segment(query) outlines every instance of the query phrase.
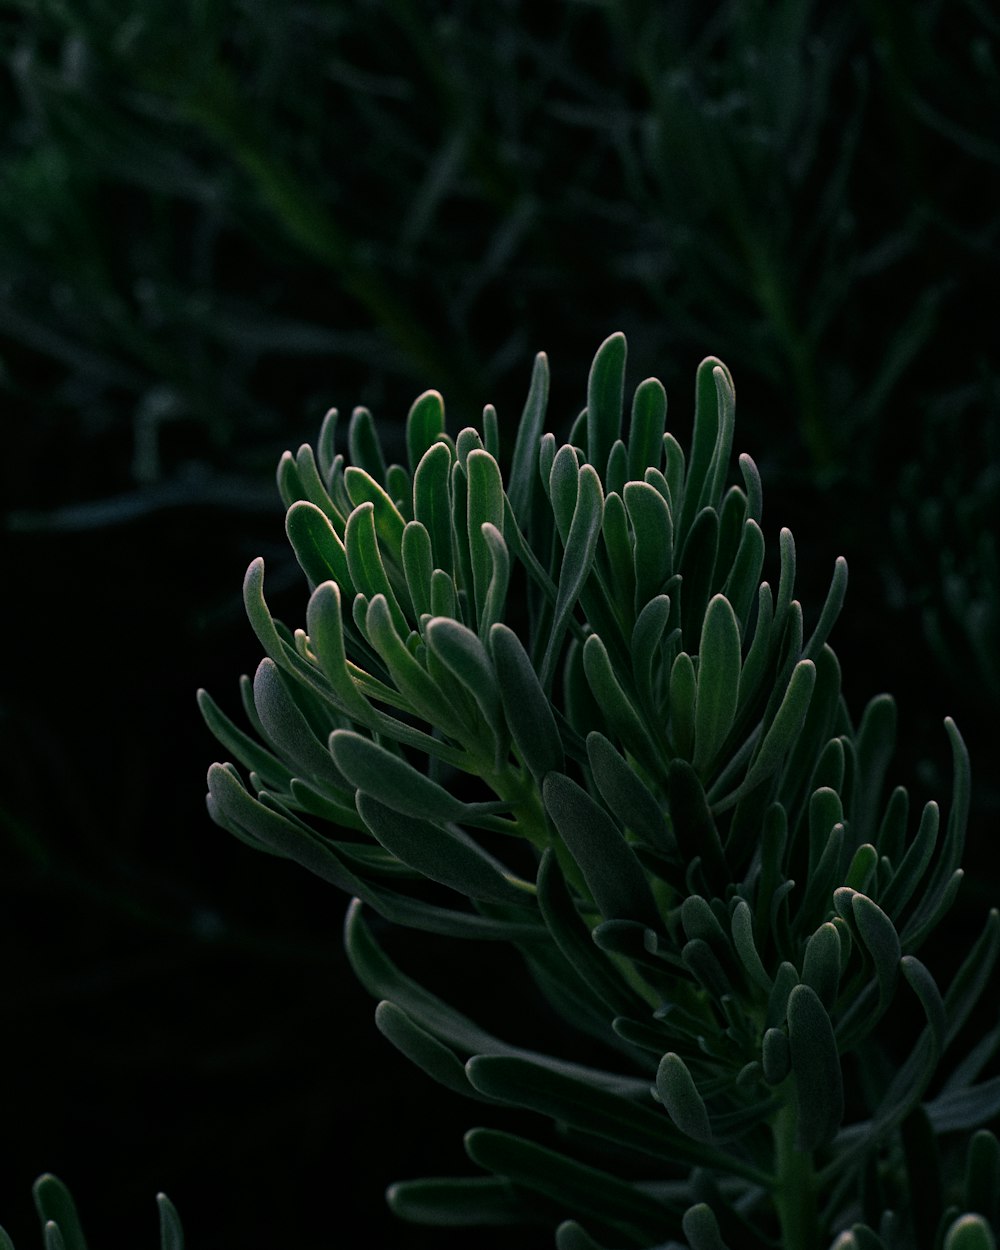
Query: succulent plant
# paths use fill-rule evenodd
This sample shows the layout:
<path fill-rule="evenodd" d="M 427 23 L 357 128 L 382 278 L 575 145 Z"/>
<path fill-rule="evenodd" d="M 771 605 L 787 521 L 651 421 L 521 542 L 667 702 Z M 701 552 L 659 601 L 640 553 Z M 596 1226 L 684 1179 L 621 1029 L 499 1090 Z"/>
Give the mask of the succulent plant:
<path fill-rule="evenodd" d="M 846 594 L 847 563 L 836 561 L 825 602 L 809 623 L 795 595 L 796 548 L 788 529 L 779 534 L 776 589 L 766 580 L 761 481 L 751 457 L 739 456 L 739 484 L 730 483 L 735 395 L 728 369 L 711 357 L 697 369 L 694 427 L 687 453 L 666 427 L 667 394 L 653 377 L 637 386 L 625 424 L 625 338 L 614 334 L 596 352 L 584 407 L 563 444 L 544 430 L 549 370 L 539 354 L 505 478 L 499 463 L 506 432 L 493 408 L 451 438 L 438 392 L 420 395 L 406 421 L 407 465 L 387 464 L 369 411 L 353 411 L 345 456 L 336 450 L 337 412 L 327 414 L 316 446 L 284 454 L 277 474 L 289 539 L 310 586 L 305 629 L 290 630 L 267 609 L 262 560 L 248 569 L 243 598 L 266 658 L 241 688 L 248 733 L 201 691 L 201 713 L 234 761 L 210 768 L 208 804 L 213 820 L 253 847 L 297 862 L 350 896 L 345 939 L 353 971 L 377 1000 L 376 1027 L 432 1080 L 475 1101 L 484 1121 L 464 1141 L 478 1175 L 399 1181 L 387 1198 L 402 1218 L 438 1225 L 549 1224 L 558 1250 L 766 1250 L 986 1250 L 995 1246 L 1000 1188 L 1000 1143 L 985 1126 L 1000 1112 L 1000 1078 L 982 1076 L 1000 1042 L 997 1026 L 969 1042 L 962 1029 L 993 976 L 1000 940 L 996 909 L 944 990 L 919 955 L 958 894 L 970 785 L 969 759 L 955 724 L 945 721 L 955 779 L 946 815 L 933 800 L 911 815 L 907 790 L 887 787 L 895 730 L 894 701 L 881 694 L 853 721 L 841 694 L 840 667 L 828 640 Z M 563 1055 L 508 1044 L 414 981 L 377 945 L 369 915 L 457 940 L 510 942 L 539 989 L 586 1045 Z M 491 1111 L 528 1110 L 523 1134 L 490 1126 Z"/>

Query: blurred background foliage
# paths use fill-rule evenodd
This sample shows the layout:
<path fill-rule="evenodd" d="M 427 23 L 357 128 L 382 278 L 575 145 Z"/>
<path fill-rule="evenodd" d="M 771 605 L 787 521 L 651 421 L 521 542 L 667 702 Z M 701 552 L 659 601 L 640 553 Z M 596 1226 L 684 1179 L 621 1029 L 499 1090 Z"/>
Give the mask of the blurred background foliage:
<path fill-rule="evenodd" d="M 430 385 L 444 392 L 454 432 L 494 401 L 510 441 L 536 349 L 550 353 L 554 417 L 567 424 L 583 404 L 587 362 L 609 331 L 627 332 L 636 381 L 655 371 L 671 394 L 672 429 L 687 437 L 695 364 L 711 352 L 731 366 L 738 389 L 738 444 L 760 463 L 769 526 L 794 528 L 807 618 L 837 553 L 850 560 L 853 588 L 835 639 L 853 707 L 887 687 L 902 706 L 899 779 L 943 788 L 941 716 L 953 713 L 970 742 L 977 785 L 959 942 L 1000 886 L 990 847 L 997 823 L 1000 453 L 996 293 L 1000 276 L 1000 19 L 985 0 L 694 3 L 359 0 L 355 4 L 258 0 L 0 0 L 0 388 L 3 406 L 7 660 L 3 682 L 3 1014 L 11 1049 L 0 1094 L 16 1159 L 0 1181 L 4 1223 L 29 1246 L 29 1181 L 51 1168 L 77 1189 L 95 1247 L 156 1227 L 152 1193 L 167 1189 L 202 1247 L 332 1244 L 337 1224 L 356 1226 L 360 1244 L 404 1243 L 380 1207 L 385 1179 L 458 1167 L 465 1119 L 382 1044 L 338 950 L 343 899 L 222 839 L 203 814 L 201 776 L 215 749 L 194 713 L 193 687 L 204 683 L 232 707 L 235 677 L 258 659 L 237 595 L 245 563 L 263 553 L 274 609 L 297 623 L 305 589 L 284 543 L 272 470 L 281 451 L 313 437 L 326 407 L 367 404 L 397 443 L 409 402 Z M 482 1019 L 516 1041 L 531 1016 L 554 1037 L 560 1028 L 525 989 L 523 1019 L 497 1018 L 495 982 L 518 974 L 493 951 L 468 968 L 432 940 L 418 957 L 428 976 L 460 981 Z M 464 1245 L 464 1236 L 412 1231 L 406 1245 Z"/>

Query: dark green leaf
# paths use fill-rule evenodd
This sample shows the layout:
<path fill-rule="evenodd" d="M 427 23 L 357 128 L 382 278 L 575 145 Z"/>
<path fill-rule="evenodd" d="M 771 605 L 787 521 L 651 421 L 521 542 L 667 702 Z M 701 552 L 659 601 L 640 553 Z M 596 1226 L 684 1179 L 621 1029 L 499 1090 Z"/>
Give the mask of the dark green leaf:
<path fill-rule="evenodd" d="M 800 984 L 792 989 L 788 999 L 787 1014 L 791 1062 L 796 1091 L 796 1141 L 798 1150 L 813 1151 L 828 1143 L 833 1137 L 841 1121 L 844 1110 L 843 1086 L 837 1047 L 830 1018 L 817 995 L 808 985 Z"/>
<path fill-rule="evenodd" d="M 463 1065 L 452 1051 L 429 1032 L 410 1018 L 405 1011 L 390 1001 L 384 1000 L 378 1004 L 375 1014 L 375 1023 L 380 1032 L 408 1059 L 433 1079 L 449 1089 L 468 1097 L 475 1097 L 475 1091 L 471 1088 Z"/>
<path fill-rule="evenodd" d="M 490 629 L 489 646 L 497 676 L 507 721 L 515 744 L 524 764 L 539 783 L 548 772 L 561 770 L 564 763 L 563 748 L 551 708 L 529 658 L 517 636 L 507 626 L 497 623 Z"/>
<path fill-rule="evenodd" d="M 307 610 L 307 627 L 312 648 L 340 706 L 348 715 L 364 724 L 370 724 L 375 716 L 373 711 L 348 670 L 344 642 L 340 589 L 335 582 L 326 582 L 317 587 L 310 598 Z"/>
<path fill-rule="evenodd" d="M 656 1077 L 657 1092 L 673 1122 L 685 1135 L 702 1144 L 711 1144 L 713 1137 L 705 1104 L 683 1059 L 674 1052 L 667 1052 L 661 1060 Z"/>
<path fill-rule="evenodd" d="M 739 623 L 741 640 L 745 636 L 751 609 L 758 586 L 765 553 L 765 544 L 762 532 L 757 522 L 750 518 L 745 523 L 734 563 L 723 588 L 726 596 L 732 605 Z"/>
<path fill-rule="evenodd" d="M 788 1037 L 783 1029 L 772 1027 L 765 1030 L 762 1042 L 762 1065 L 764 1077 L 769 1085 L 776 1086 L 782 1083 L 791 1072 L 791 1058 Z"/>
<path fill-rule="evenodd" d="M 586 737 L 587 752 L 596 785 L 609 810 L 615 812 L 623 825 L 652 846 L 667 851 L 674 849 L 674 841 L 668 829 L 664 813 L 643 779 L 619 753 L 608 739 L 594 730 Z"/>
<path fill-rule="evenodd" d="M 445 442 L 434 442 L 424 453 L 415 471 L 413 488 L 414 518 L 423 524 L 431 539 L 434 567 L 450 575 L 453 569 L 451 466 L 455 455 Z"/>
<path fill-rule="evenodd" d="M 802 983 L 813 989 L 827 1011 L 832 1011 L 836 999 L 840 980 L 842 959 L 840 938 L 836 928 L 831 922 L 825 922 L 810 936 L 805 949 L 802 972 Z"/>
<path fill-rule="evenodd" d="M 604 489 L 609 492 L 621 493 L 626 483 L 628 477 L 627 456 L 625 445 L 619 438 L 612 446 L 603 478 Z"/>
<path fill-rule="evenodd" d="M 365 407 L 357 407 L 353 410 L 349 425 L 348 438 L 349 453 L 353 464 L 366 472 L 378 481 L 385 481 L 386 466 L 379 438 L 371 412 Z"/>
<path fill-rule="evenodd" d="M 385 490 L 372 476 L 356 466 L 347 466 L 344 476 L 345 486 L 354 508 L 366 503 L 371 503 L 373 511 L 373 521 L 380 547 L 394 562 L 399 563 L 403 530 L 406 522 Z"/>
<path fill-rule="evenodd" d="M 535 359 L 530 386 L 518 428 L 511 465 L 508 496 L 518 525 L 526 532 L 531 532 L 534 490 L 537 479 L 538 454 L 548 397 L 549 383 L 548 361 L 545 353 L 538 353 Z"/>
<path fill-rule="evenodd" d="M 329 747 L 337 767 L 352 787 L 372 795 L 377 795 L 386 806 L 404 815 L 440 822 L 461 820 L 467 810 L 466 805 L 402 758 L 366 737 L 351 731 L 337 730 L 331 734 Z"/>
<path fill-rule="evenodd" d="M 519 886 L 508 870 L 466 835 L 450 831 L 428 821 L 404 815 L 367 793 L 358 793 L 357 806 L 363 820 L 382 846 L 422 874 L 471 898 L 501 903 L 528 903 L 532 891 L 522 882 Z"/>
<path fill-rule="evenodd" d="M 592 568 L 603 517 L 604 499 L 600 479 L 592 466 L 586 465 L 579 471 L 575 506 L 569 531 L 564 540 L 565 546 L 558 584 L 558 593 L 549 636 L 539 675 L 542 688 L 549 688 L 556 660 L 572 612 Z"/>
<path fill-rule="evenodd" d="M 493 562 L 487 541 L 482 532 L 483 524 L 490 523 L 502 534 L 504 519 L 504 492 L 499 467 L 493 457 L 483 450 L 472 450 L 466 462 L 466 470 L 468 477 L 468 506 L 467 511 L 468 539 L 473 577 L 473 589 L 477 621 L 482 621 L 489 584 L 493 574 Z"/>
<path fill-rule="evenodd" d="M 662 775 L 662 754 L 655 746 L 633 703 L 624 690 L 615 673 L 606 646 L 598 634 L 591 634 L 586 640 L 583 651 L 584 668 L 591 690 L 609 725 L 625 747 L 656 775 Z"/>
<path fill-rule="evenodd" d="M 831 585 L 820 616 L 812 635 L 803 650 L 803 658 L 817 659 L 841 611 L 846 593 L 848 577 L 847 561 L 842 557 L 837 557 Z"/>
<path fill-rule="evenodd" d="M 754 983 L 765 992 L 770 993 L 773 983 L 762 962 L 753 934 L 753 916 L 747 901 L 741 898 L 737 902 L 731 917 L 731 933 L 734 945 L 740 961 Z"/>
<path fill-rule="evenodd" d="M 160 1192 L 156 1197 L 159 1215 L 161 1250 L 184 1250 L 184 1241 L 182 1225 L 177 1211 L 167 1196 Z"/>
<path fill-rule="evenodd" d="M 75 1204 L 67 1187 L 54 1175 L 47 1173 L 38 1178 L 33 1185 L 33 1198 L 40 1220 L 45 1224 L 49 1222 L 57 1224 L 62 1235 L 61 1241 L 66 1250 L 87 1250 Z"/>
<path fill-rule="evenodd" d="M 672 828 L 683 860 L 688 865 L 696 858 L 700 858 L 708 880 L 715 892 L 722 897 L 730 876 L 718 831 L 707 802 L 704 790 L 693 768 L 685 760 L 676 759 L 670 762 L 668 773 L 668 794 Z"/>
<path fill-rule="evenodd" d="M 965 1175 L 965 1206 L 969 1209 L 980 1213 L 995 1223 L 1000 1213 L 1000 1145 L 996 1136 L 988 1130 L 980 1130 L 972 1135 L 967 1151 Z"/>
<path fill-rule="evenodd" d="M 327 517 L 311 502 L 296 502 L 288 509 L 285 522 L 286 532 L 300 566 L 313 587 L 329 579 L 336 581 L 347 594 L 354 594 L 354 585 L 349 572 L 346 550 Z"/>
<path fill-rule="evenodd" d="M 996 1250 L 996 1240 L 986 1220 L 978 1214 L 966 1213 L 958 1217 L 949 1227 L 945 1235 L 942 1250 Z"/>
<path fill-rule="evenodd" d="M 634 609 L 637 614 L 655 596 L 660 594 L 673 571 L 673 523 L 668 505 L 656 489 L 644 481 L 631 481 L 624 487 L 623 498 L 635 538 L 632 555 L 635 577 Z"/>
<path fill-rule="evenodd" d="M 930 862 L 937 839 L 939 824 L 939 809 L 936 802 L 930 800 L 923 809 L 918 830 L 886 887 L 881 891 L 880 904 L 895 921 L 913 895 Z"/>
<path fill-rule="evenodd" d="M 440 393 L 434 390 L 428 390 L 421 394 L 413 403 L 408 414 L 406 424 L 406 439 L 407 453 L 410 472 L 414 474 L 426 451 L 445 430 L 444 402 Z"/>
<path fill-rule="evenodd" d="M 336 792 L 346 789 L 344 777 L 334 765 L 326 745 L 318 740 L 308 721 L 293 697 L 277 665 L 270 658 L 264 658 L 259 665 L 254 678 L 253 689 L 256 709 L 269 738 L 298 774 L 328 785 Z"/>
<path fill-rule="evenodd" d="M 587 394 L 587 459 L 599 472 L 604 469 L 613 444 L 620 437 L 624 394 L 624 379 L 627 348 L 624 334 L 618 332 L 609 336 L 598 349 L 590 369 Z"/>
<path fill-rule="evenodd" d="M 418 521 L 409 521 L 404 529 L 401 544 L 401 559 L 404 576 L 416 619 L 432 611 L 431 590 L 433 575 L 433 557 L 430 536 L 424 525 Z"/>
<path fill-rule="evenodd" d="M 519 1224 L 532 1222 L 530 1213 L 509 1183 L 497 1177 L 430 1178 L 398 1182 L 386 1190 L 386 1201 L 391 1211 L 400 1218 L 416 1224 L 444 1227 L 472 1227 Z"/>
<path fill-rule="evenodd" d="M 736 711 L 741 659 L 739 626 L 732 608 L 725 596 L 716 595 L 709 603 L 704 620 L 700 641 L 695 722 L 694 767 L 703 778 L 707 776 L 732 727 Z"/>
<path fill-rule="evenodd" d="M 862 940 L 872 958 L 879 987 L 879 998 L 877 1014 L 881 1015 L 888 1006 L 895 988 L 901 953 L 900 941 L 892 922 L 881 908 L 865 895 L 855 891 L 851 898 L 853 916 Z"/>
<path fill-rule="evenodd" d="M 389 610 L 395 630 L 405 637 L 409 630 L 409 626 L 390 581 L 379 547 L 376 533 L 374 507 L 369 501 L 356 507 L 348 518 L 345 536 L 345 546 L 352 583 L 360 593 L 371 599 L 379 595 L 383 596 Z"/>
<path fill-rule="evenodd" d="M 668 1209 L 636 1187 L 601 1170 L 578 1162 L 564 1155 L 508 1133 L 485 1129 L 475 1129 L 466 1135 L 466 1149 L 471 1159 L 481 1167 L 559 1202 L 568 1212 L 595 1219 L 642 1244 L 660 1240 L 670 1219 Z"/>
<path fill-rule="evenodd" d="M 667 396 L 661 381 L 651 377 L 640 383 L 634 392 L 628 442 L 628 476 L 631 481 L 641 481 L 646 467 L 659 467 L 663 453 L 663 439 L 667 410 Z"/>
<path fill-rule="evenodd" d="M 624 836 L 604 809 L 583 789 L 563 774 L 551 771 L 545 778 L 542 791 L 545 807 L 557 830 L 581 870 L 597 906 L 605 917 L 634 919 L 655 928 L 661 923 L 645 874 Z"/>
<path fill-rule="evenodd" d="M 696 651 L 701 632 L 705 612 L 711 592 L 718 544 L 719 528 L 718 513 L 706 507 L 697 515 L 682 549 L 679 562 L 675 559 L 675 564 L 681 576 L 683 591 L 681 599 L 682 636 L 685 649 L 691 652 Z M 679 540 L 679 535 L 675 535 L 675 546 Z"/>
<path fill-rule="evenodd" d="M 607 1248 L 593 1238 L 575 1221 L 565 1221 L 557 1227 L 555 1241 L 556 1250 L 607 1250 Z"/>
<path fill-rule="evenodd" d="M 718 1222 L 711 1207 L 705 1203 L 700 1203 L 686 1210 L 682 1220 L 684 1234 L 688 1240 L 691 1250 L 729 1250 L 720 1233 Z"/>

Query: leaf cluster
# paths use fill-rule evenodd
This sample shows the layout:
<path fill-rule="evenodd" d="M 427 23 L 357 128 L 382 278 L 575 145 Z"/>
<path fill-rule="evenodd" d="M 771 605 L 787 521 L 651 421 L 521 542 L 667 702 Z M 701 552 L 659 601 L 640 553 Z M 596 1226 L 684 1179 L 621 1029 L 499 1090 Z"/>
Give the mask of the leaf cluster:
<path fill-rule="evenodd" d="M 958 1190 L 925 1182 L 929 1141 L 982 1127 L 1000 1112 L 1000 1084 L 979 1078 L 1000 1040 L 996 1028 L 939 1079 L 938 1069 L 992 975 L 1000 944 L 995 910 L 945 992 L 917 953 L 956 899 L 970 787 L 967 753 L 955 725 L 946 721 L 955 781 L 946 817 L 933 800 L 912 816 L 906 789 L 886 787 L 896 723 L 892 699 L 879 695 L 853 723 L 840 692 L 840 668 L 828 640 L 846 591 L 846 563 L 837 560 L 826 599 L 808 631 L 795 592 L 795 543 L 781 531 L 775 590 L 766 579 L 760 478 L 750 456 L 739 456 L 740 484 L 729 485 L 735 398 L 728 370 L 711 357 L 697 371 L 693 438 L 686 453 L 666 427 L 666 393 L 654 378 L 637 386 L 625 424 L 625 338 L 613 334 L 596 353 L 584 407 L 562 447 L 544 428 L 548 362 L 538 356 L 504 486 L 497 412 L 450 437 L 436 391 L 415 401 L 406 428 L 407 464 L 387 463 L 368 410 L 353 411 L 345 454 L 336 450 L 336 412 L 327 415 L 316 447 L 285 454 L 278 471 L 289 539 L 311 588 L 304 630 L 290 630 L 269 613 L 260 560 L 249 567 L 243 598 L 266 659 L 241 685 L 251 737 L 202 692 L 206 722 L 239 764 L 212 765 L 208 801 L 212 818 L 253 847 L 296 861 L 353 896 L 346 946 L 358 976 L 380 1001 L 378 1028 L 436 1081 L 482 1102 L 523 1107 L 551 1121 L 556 1137 L 540 1141 L 483 1127 L 467 1135 L 466 1151 L 486 1177 L 400 1183 L 389 1192 L 394 1209 L 411 1220 L 458 1223 L 541 1221 L 558 1226 L 557 1245 L 794 1245 L 840 1236 L 844 1245 L 922 1246 L 929 1227 L 948 1244 L 990 1245 L 988 1188 L 997 1142 L 985 1129 L 971 1138 Z M 488 1034 L 403 975 L 375 945 L 363 908 L 403 925 L 453 937 L 510 941 L 555 1009 L 614 1056 L 607 1070 L 515 1048 Z M 904 1054 L 888 1052 L 879 1023 L 900 1010 L 919 1020 Z"/>

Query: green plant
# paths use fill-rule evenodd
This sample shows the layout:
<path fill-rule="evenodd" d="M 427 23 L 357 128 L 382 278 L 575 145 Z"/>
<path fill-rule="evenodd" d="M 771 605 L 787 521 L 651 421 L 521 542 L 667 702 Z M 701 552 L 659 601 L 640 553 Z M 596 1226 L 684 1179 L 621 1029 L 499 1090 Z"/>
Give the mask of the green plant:
<path fill-rule="evenodd" d="M 946 821 L 932 800 L 913 821 L 905 788 L 885 792 L 896 718 L 889 696 L 872 699 L 855 727 L 840 692 L 840 667 L 827 641 L 846 594 L 846 563 L 837 560 L 826 601 L 808 632 L 795 593 L 795 547 L 789 530 L 780 532 L 777 590 L 766 581 L 760 476 L 748 455 L 738 457 L 742 485 L 729 485 L 735 398 L 728 370 L 711 357 L 699 367 L 689 452 L 666 429 L 666 392 L 654 378 L 638 385 L 624 431 L 625 337 L 617 334 L 601 345 L 590 372 L 586 404 L 563 445 L 543 429 L 549 387 L 546 357 L 538 355 L 505 486 L 499 465 L 502 427 L 494 409 L 451 439 L 436 391 L 416 400 L 406 423 L 407 466 L 386 463 L 370 413 L 355 409 L 348 431 L 349 465 L 335 447 L 337 413 L 327 414 L 317 445 L 284 455 L 277 473 L 289 538 L 311 587 L 304 631 L 274 621 L 263 596 L 263 561 L 251 563 L 244 585 L 245 608 L 267 656 L 241 688 L 250 736 L 201 691 L 205 721 L 250 778 L 228 763 L 210 768 L 208 807 L 215 821 L 255 848 L 298 862 L 352 896 L 345 937 L 353 969 L 378 1000 L 377 1028 L 433 1080 L 490 1108 L 514 1106 L 540 1115 L 534 1136 L 476 1127 L 465 1142 L 481 1176 L 402 1181 L 389 1189 L 390 1205 L 407 1220 L 456 1225 L 539 1223 L 553 1227 L 558 1250 L 622 1247 L 836 1250 L 984 1250 L 995 1246 L 1000 1144 L 984 1126 L 1000 1111 L 1000 1077 L 982 1078 L 1000 1042 L 997 1026 L 968 1042 L 962 1031 L 992 974 L 1000 945 L 1000 915 L 994 910 L 944 992 L 916 952 L 941 923 L 957 894 L 970 786 L 968 758 L 956 726 L 946 721 L 955 779 Z M 586 1042 L 587 1061 L 509 1046 L 407 977 L 378 946 L 364 913 L 452 938 L 513 943 L 543 994 Z M 962 1053 L 942 1077 L 943 1054 L 963 1037 Z"/>

